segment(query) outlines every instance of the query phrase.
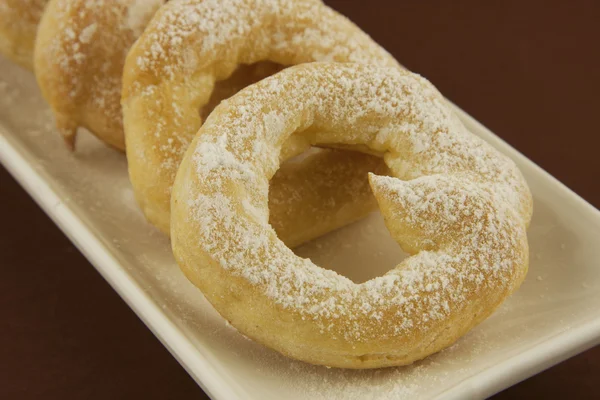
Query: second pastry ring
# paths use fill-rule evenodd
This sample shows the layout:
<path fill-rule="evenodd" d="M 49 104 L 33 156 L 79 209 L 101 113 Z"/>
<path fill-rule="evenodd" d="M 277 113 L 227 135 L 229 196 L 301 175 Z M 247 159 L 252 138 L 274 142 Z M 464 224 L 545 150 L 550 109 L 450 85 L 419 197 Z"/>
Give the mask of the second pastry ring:
<path fill-rule="evenodd" d="M 351 62 L 400 68 L 394 58 L 349 20 L 317 0 L 286 1 L 282 0 L 224 0 L 219 2 L 191 0 L 168 3 L 160 9 L 129 53 L 124 71 L 122 101 L 129 172 L 138 202 L 149 220 L 164 232 L 169 232 L 171 187 L 179 164 L 192 139 L 202 124 L 202 114 L 198 111 L 210 103 L 216 82 L 229 78 L 240 65 L 252 65 L 259 62 L 268 61 L 286 66 L 315 61 Z M 298 153 L 306 148 L 305 144 L 291 141 L 284 146 L 285 157 Z"/>

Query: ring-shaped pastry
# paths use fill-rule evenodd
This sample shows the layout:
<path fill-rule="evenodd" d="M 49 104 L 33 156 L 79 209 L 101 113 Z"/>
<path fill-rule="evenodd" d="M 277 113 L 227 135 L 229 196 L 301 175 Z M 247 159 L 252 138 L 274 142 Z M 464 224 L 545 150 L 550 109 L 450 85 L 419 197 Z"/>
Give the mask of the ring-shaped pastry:
<path fill-rule="evenodd" d="M 126 56 L 135 40 L 140 36 L 150 19 L 165 0 L 116 0 L 106 1 L 74 0 L 50 0 L 40 23 L 34 57 L 36 77 L 42 93 L 54 112 L 57 128 L 68 146 L 73 150 L 78 128 L 85 128 L 106 143 L 120 150 L 125 148 L 122 113 L 120 102 L 123 70 Z"/>
<path fill-rule="evenodd" d="M 219 82 L 228 81 L 239 68 L 253 69 L 265 62 L 286 66 L 319 60 L 346 62 L 371 63 L 385 66 L 400 67 L 392 57 L 349 20 L 316 0 L 183 0 L 168 3 L 159 10 L 129 54 L 124 73 L 123 97 L 122 101 L 126 136 L 126 147 L 130 176 L 136 197 L 148 220 L 164 232 L 169 233 L 171 188 L 183 154 L 202 123 L 203 108 L 210 103 L 215 88 Z M 324 233 L 347 223 L 346 218 L 334 216 L 329 222 L 324 217 L 305 220 L 298 218 L 289 224 L 298 232 L 309 231 Z M 335 183 L 337 187 L 367 186 L 362 160 L 347 164 L 356 171 L 348 173 L 349 181 Z M 363 216 L 368 209 L 360 196 L 349 196 L 340 204 L 335 205 L 337 210 L 358 209 L 346 215 Z M 300 153 L 294 143 L 290 142 L 285 145 L 286 156 Z M 311 237 L 283 238 L 292 246 Z M 320 183 L 314 180 L 308 183 L 316 187 Z M 325 192 L 331 192 L 335 189 L 324 187 Z"/>
<path fill-rule="evenodd" d="M 182 162 L 174 185 L 172 203 L 172 247 L 180 267 L 223 317 L 244 334 L 284 354 L 311 363 L 350 368 L 371 368 L 408 364 L 447 347 L 490 314 L 523 281 L 528 267 L 528 246 L 526 229 L 532 214 L 532 200 L 526 182 L 513 162 L 465 128 L 438 91 L 426 79 L 402 70 L 348 64 L 314 63 L 290 68 L 245 89 L 216 108 L 200 130 Z M 268 182 L 279 167 L 285 143 L 292 139 L 299 145 L 342 145 L 380 154 L 391 171 L 391 177 L 370 174 L 370 183 L 391 235 L 410 256 L 385 275 L 359 284 L 297 256 L 280 240 L 268 222 Z"/>

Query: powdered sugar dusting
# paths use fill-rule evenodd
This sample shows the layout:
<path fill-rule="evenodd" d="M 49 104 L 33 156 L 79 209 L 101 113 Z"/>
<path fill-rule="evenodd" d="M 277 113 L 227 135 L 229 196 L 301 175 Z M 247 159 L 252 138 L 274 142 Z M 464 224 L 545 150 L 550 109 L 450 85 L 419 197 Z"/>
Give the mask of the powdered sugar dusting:
<path fill-rule="evenodd" d="M 92 23 L 83 29 L 79 37 L 79 41 L 83 44 L 88 44 L 93 38 L 98 28 L 98 24 L 96 23 Z"/>
<path fill-rule="evenodd" d="M 240 65 L 255 65 L 266 60 L 285 66 L 320 60 L 367 63 L 399 67 L 394 58 L 347 19 L 326 6 L 319 0 L 184 0 L 168 3 L 158 12 L 130 53 L 125 74 L 123 98 L 128 144 L 129 162 L 137 169 L 156 172 L 154 177 L 145 171 L 146 183 L 135 179 L 136 192 L 148 198 L 149 208 L 154 208 L 152 214 L 169 215 L 168 196 L 177 170 L 184 153 L 203 121 L 197 117 L 198 110 L 209 104 L 211 94 L 220 83 L 234 74 Z M 257 79 L 249 79 L 234 86 L 236 91 Z M 145 118 L 135 118 L 143 112 Z"/>
<path fill-rule="evenodd" d="M 133 43 L 156 10 L 165 1 L 159 0 L 57 0 L 50 5 L 42 34 L 43 43 L 39 46 L 38 67 L 39 82 L 53 107 L 59 115 L 57 119 L 64 124 L 86 127 L 102 138 L 115 136 L 121 139 L 111 139 L 111 144 L 123 141 L 122 116 L 120 104 L 122 82 L 121 78 L 126 55 Z"/>
<path fill-rule="evenodd" d="M 198 247 L 233 275 L 243 277 L 279 305 L 312 321 L 328 336 L 356 343 L 429 331 L 435 322 L 450 319 L 466 308 L 481 316 L 489 314 L 477 300 L 481 296 L 497 304 L 520 283 L 524 275 L 527 260 L 525 229 L 531 215 L 529 190 L 515 165 L 487 144 L 467 131 L 450 110 L 442 96 L 425 79 L 401 70 L 331 64 L 314 64 L 294 67 L 244 90 L 217 108 L 202 128 L 193 156 L 194 173 L 203 185 L 181 195 L 193 197 L 186 204 L 198 236 L 197 242 L 184 243 L 192 253 Z M 277 171 L 282 143 L 295 132 L 318 144 L 368 145 L 372 150 L 382 152 L 395 177 L 371 176 L 371 184 L 392 235 L 412 256 L 383 276 L 358 285 L 335 273 L 318 267 L 308 260 L 297 257 L 277 239 L 265 220 L 254 218 L 242 210 L 240 199 L 266 210 L 267 181 Z M 232 185 L 240 185 L 236 196 L 230 195 Z M 342 325 L 334 322 L 341 318 L 350 322 Z M 269 123 L 276 114 L 277 124 Z"/>
<path fill-rule="evenodd" d="M 266 59 L 269 55 L 286 60 L 288 55 L 294 57 L 293 63 L 316 61 L 339 61 L 363 63 L 374 63 L 390 66 L 398 66 L 392 57 L 382 48 L 374 44 L 365 33 L 353 26 L 349 20 L 322 4 L 321 0 L 302 0 L 298 1 L 280 0 L 184 0 L 168 4 L 152 22 L 144 39 L 147 43 L 139 45 L 145 49 L 136 56 L 136 63 L 144 71 L 154 71 L 157 75 L 166 74 L 172 77 L 205 68 L 211 64 L 219 64 L 225 61 L 214 56 L 224 47 L 238 47 L 241 40 L 249 40 L 252 44 L 249 54 L 236 62 L 247 64 Z M 195 62 L 185 62 L 186 58 Z M 273 19 L 279 23 L 273 24 Z"/>
<path fill-rule="evenodd" d="M 600 270 L 594 266 L 600 255 L 595 237 L 589 233 L 598 231 L 593 210 L 571 213 L 572 204 L 563 200 L 574 198 L 526 161 L 525 166 L 530 177 L 550 188 L 536 193 L 536 212 L 529 234 L 533 258 L 529 277 L 544 276 L 542 283 L 532 278 L 489 319 L 450 348 L 408 367 L 357 371 L 315 366 L 290 359 L 247 339 L 232 328 L 213 309 L 200 293 L 181 273 L 172 258 L 169 243 L 159 232 L 151 228 L 136 210 L 130 187 L 124 199 L 120 189 L 129 187 L 125 162 L 121 156 L 90 139 L 90 157 L 75 157 L 67 152 L 53 130 L 53 122 L 31 74 L 0 57 L 0 64 L 4 73 L 0 82 L 2 113 L 2 135 L 12 143 L 17 143 L 37 170 L 42 168 L 50 185 L 62 188 L 62 198 L 69 207 L 76 203 L 99 237 L 120 260 L 119 275 L 126 271 L 128 278 L 143 288 L 156 305 L 190 337 L 190 350 L 182 355 L 213 358 L 223 373 L 222 377 L 236 382 L 246 397 L 267 398 L 271 396 L 293 399 L 411 399 L 432 398 L 453 388 L 466 397 L 509 384 L 495 367 L 509 359 L 518 364 L 522 354 L 547 340 L 567 338 L 589 326 L 589 321 L 597 317 L 600 298 Z M 365 220 L 348 228 L 333 252 L 347 251 L 341 243 L 356 243 L 364 234 L 355 235 L 354 227 L 369 225 L 370 221 Z M 103 204 L 103 212 L 92 212 L 88 206 L 99 198 Z M 367 231 L 376 239 L 387 236 L 378 223 L 375 232 Z M 496 378 L 492 389 L 484 383 L 483 372 Z M 116 238 L 121 248 L 114 248 L 111 241 Z M 395 251 L 392 247 L 384 246 L 382 252 Z M 560 243 L 566 243 L 566 250 L 560 249 Z M 481 130 L 481 135 L 494 136 Z M 352 270 L 362 266 L 352 264 Z"/>

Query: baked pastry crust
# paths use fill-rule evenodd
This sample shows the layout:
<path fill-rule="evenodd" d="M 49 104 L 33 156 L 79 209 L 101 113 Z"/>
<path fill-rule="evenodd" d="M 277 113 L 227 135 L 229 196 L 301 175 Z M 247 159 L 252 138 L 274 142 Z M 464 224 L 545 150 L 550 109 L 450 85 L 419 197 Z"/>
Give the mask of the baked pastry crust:
<path fill-rule="evenodd" d="M 219 82 L 227 81 L 243 66 L 244 70 L 256 73 L 256 64 L 267 62 L 286 66 L 319 60 L 369 63 L 400 68 L 394 58 L 346 18 L 316 0 L 224 0 L 218 1 L 185 0 L 168 3 L 159 10 L 128 56 L 124 73 L 123 95 L 122 99 L 130 176 L 138 202 L 149 221 L 165 233 L 169 233 L 171 188 L 181 160 L 192 139 L 202 124 L 203 108 L 211 103 L 211 97 Z M 360 158 L 348 167 L 355 170 L 345 174 L 350 180 L 337 182 L 336 187 L 367 185 Z M 357 210 L 351 221 L 365 215 L 366 209 L 361 196 L 349 196 L 336 206 L 338 210 L 350 216 L 344 209 Z M 314 217 L 309 224 L 322 224 L 316 231 L 326 232 L 345 224 L 342 217 L 330 219 Z M 291 141 L 286 144 L 284 152 L 287 158 L 300 153 L 301 149 Z M 272 209 L 271 214 L 279 221 L 278 213 L 287 213 L 286 209 Z M 308 186 L 318 187 L 318 182 L 311 180 L 303 183 Z M 245 85 L 255 80 L 247 77 L 240 81 Z M 272 191 L 279 190 L 275 181 Z M 297 202 L 298 207 L 304 207 L 301 202 Z M 292 223 L 289 233 L 295 229 Z M 338 221 L 334 225 L 327 221 Z"/>
<path fill-rule="evenodd" d="M 54 112 L 58 130 L 70 148 L 74 147 L 77 130 L 82 126 L 106 143 L 120 150 L 125 149 L 121 104 L 122 75 L 126 56 L 134 41 L 140 36 L 148 22 L 165 0 L 122 0 L 100 1 L 78 0 L 50 0 L 40 23 L 35 49 L 35 74 L 42 93 Z"/>
<path fill-rule="evenodd" d="M 197 134 L 180 167 L 172 192 L 172 249 L 182 270 L 222 315 L 242 333 L 286 355 L 315 364 L 349 368 L 371 368 L 409 364 L 445 348 L 492 313 L 522 282 L 528 269 L 528 245 L 526 231 L 532 212 L 532 197 L 524 179 L 513 162 L 465 128 L 439 92 L 422 77 L 402 70 L 349 64 L 315 63 L 294 66 L 247 88 L 217 107 Z M 268 181 L 278 169 L 285 144 L 290 138 L 303 146 L 340 144 L 381 154 L 393 176 L 370 175 L 370 184 L 391 235 L 410 256 L 383 276 L 358 284 L 295 255 L 278 237 L 268 222 Z"/>

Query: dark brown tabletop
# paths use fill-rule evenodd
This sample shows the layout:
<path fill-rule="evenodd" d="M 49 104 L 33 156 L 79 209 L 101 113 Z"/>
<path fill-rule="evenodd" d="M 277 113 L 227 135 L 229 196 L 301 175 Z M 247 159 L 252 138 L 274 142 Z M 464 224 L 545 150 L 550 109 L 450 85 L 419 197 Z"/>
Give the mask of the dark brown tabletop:
<path fill-rule="evenodd" d="M 328 4 L 347 15 L 391 52 L 408 68 L 427 77 L 448 97 L 508 142 L 594 205 L 600 207 L 600 163 L 598 136 L 600 132 L 600 1 L 474 1 L 328 0 Z M 207 398 L 201 390 L 153 335 L 4 169 L 0 169 L 0 265 L 0 399 L 108 399 L 130 398 L 162 399 Z M 561 398 L 600 399 L 600 345 L 498 394 L 494 399 L 523 398 Z"/>

